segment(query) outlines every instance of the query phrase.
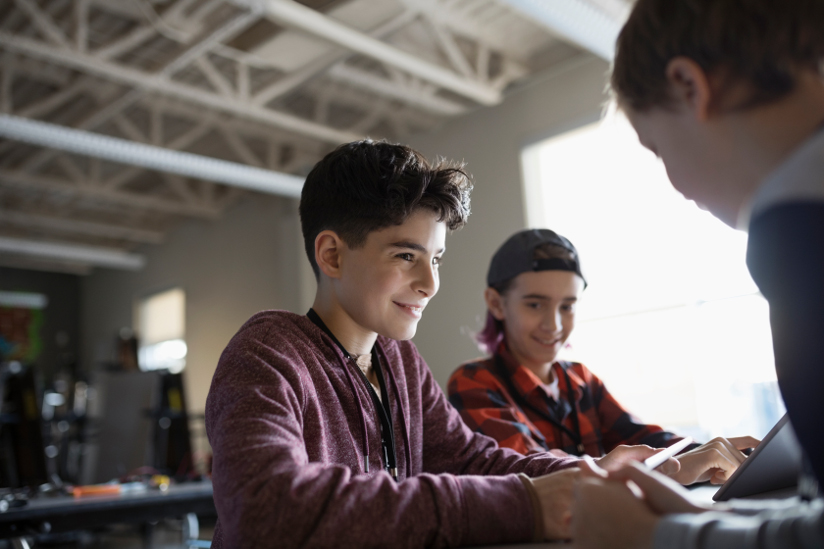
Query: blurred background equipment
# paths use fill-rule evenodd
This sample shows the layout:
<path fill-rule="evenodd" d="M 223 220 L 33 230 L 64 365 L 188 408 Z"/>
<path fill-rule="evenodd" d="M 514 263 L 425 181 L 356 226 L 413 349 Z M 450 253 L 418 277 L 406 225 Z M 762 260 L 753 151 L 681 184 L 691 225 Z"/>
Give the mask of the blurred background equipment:
<path fill-rule="evenodd" d="M 182 376 L 161 371 L 148 372 L 132 371 L 104 371 L 95 375 L 92 381 L 94 396 L 89 405 L 89 431 L 81 478 L 81 484 L 99 483 L 131 475 L 149 473 L 164 473 L 181 480 L 186 478 L 192 470 L 192 455 Z"/>
<path fill-rule="evenodd" d="M 0 440 L 2 447 L 0 454 L 0 487 L 18 488 L 27 486 L 36 487 L 48 481 L 42 433 L 42 425 L 33 370 L 19 362 L 13 361 L 0 364 L 0 393 L 2 397 L 0 408 Z"/>
<path fill-rule="evenodd" d="M 123 476 L 152 462 L 151 446 L 152 422 L 148 411 L 152 410 L 159 397 L 160 386 L 158 375 L 153 373 L 117 371 L 103 371 L 93 375 L 94 398 L 89 401 L 89 435 L 80 478 L 81 484 L 91 484 L 103 482 Z"/>

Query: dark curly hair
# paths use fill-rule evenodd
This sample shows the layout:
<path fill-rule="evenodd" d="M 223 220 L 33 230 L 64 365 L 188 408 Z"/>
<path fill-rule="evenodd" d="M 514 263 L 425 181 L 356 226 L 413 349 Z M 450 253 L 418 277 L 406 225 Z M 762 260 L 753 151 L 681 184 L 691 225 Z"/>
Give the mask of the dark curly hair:
<path fill-rule="evenodd" d="M 438 160 L 432 165 L 419 153 L 404 145 L 367 140 L 342 144 L 316 164 L 308 175 L 302 190 L 299 209 L 306 253 L 317 278 L 320 274 L 314 255 L 315 238 L 324 230 L 334 230 L 350 248 L 358 248 L 364 244 L 369 233 L 386 227 L 402 224 L 416 209 L 425 208 L 437 213 L 438 221 L 444 221 L 449 230 L 456 230 L 464 225 L 470 213 L 471 178 L 464 169 L 464 164 Z"/>

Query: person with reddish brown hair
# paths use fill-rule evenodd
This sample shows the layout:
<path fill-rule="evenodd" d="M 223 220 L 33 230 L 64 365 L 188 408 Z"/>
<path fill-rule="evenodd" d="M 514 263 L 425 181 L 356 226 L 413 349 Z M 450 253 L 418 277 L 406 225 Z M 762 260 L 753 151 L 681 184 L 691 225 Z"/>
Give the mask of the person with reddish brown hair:
<path fill-rule="evenodd" d="M 788 549 L 824 547 L 824 504 L 817 488 L 824 479 L 824 398 L 824 244 L 824 32 L 824 2 L 819 0 L 638 0 L 619 36 L 611 82 L 612 93 L 638 134 L 639 142 L 662 159 L 673 187 L 729 225 L 749 231 L 747 264 L 755 282 L 768 302 L 778 382 L 790 419 L 805 456 L 799 490 L 802 501 L 741 503 L 707 508 L 696 504 L 676 485 L 660 475 L 632 465 L 607 473 L 583 464 L 586 479 L 579 486 L 573 511 L 573 531 L 576 547 L 689 549 L 728 548 Z"/>

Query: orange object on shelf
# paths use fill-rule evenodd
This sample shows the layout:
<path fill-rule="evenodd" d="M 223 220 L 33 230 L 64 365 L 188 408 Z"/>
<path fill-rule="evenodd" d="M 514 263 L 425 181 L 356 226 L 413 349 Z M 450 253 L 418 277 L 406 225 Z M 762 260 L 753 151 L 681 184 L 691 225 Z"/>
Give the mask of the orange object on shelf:
<path fill-rule="evenodd" d="M 97 485 L 73 486 L 72 493 L 74 497 L 102 495 L 116 495 L 120 493 L 121 489 L 120 484 L 99 484 Z"/>

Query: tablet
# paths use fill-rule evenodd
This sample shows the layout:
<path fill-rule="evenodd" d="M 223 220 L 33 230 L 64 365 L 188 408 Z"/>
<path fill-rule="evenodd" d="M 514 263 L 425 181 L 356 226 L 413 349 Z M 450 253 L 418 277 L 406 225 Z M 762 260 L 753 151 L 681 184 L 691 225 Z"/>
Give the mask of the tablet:
<path fill-rule="evenodd" d="M 750 496 L 770 491 L 796 486 L 801 469 L 802 452 L 786 413 L 770 431 L 748 457 L 714 495 L 712 500 L 719 501 Z"/>

